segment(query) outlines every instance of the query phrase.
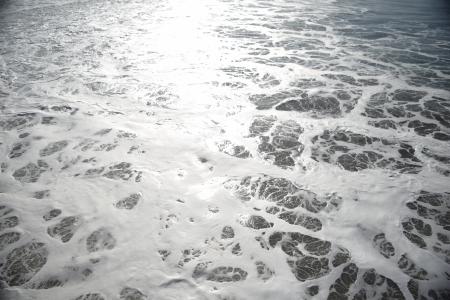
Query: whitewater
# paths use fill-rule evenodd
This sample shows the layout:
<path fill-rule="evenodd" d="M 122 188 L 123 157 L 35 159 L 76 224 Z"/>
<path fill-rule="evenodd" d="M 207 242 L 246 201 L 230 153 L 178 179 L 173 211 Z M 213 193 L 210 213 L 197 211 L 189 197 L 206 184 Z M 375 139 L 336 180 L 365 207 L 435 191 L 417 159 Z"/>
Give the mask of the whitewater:
<path fill-rule="evenodd" d="M 0 2 L 0 299 L 84 300 L 203 299 L 237 300 L 252 299 L 450 299 L 450 5 L 444 1 L 264 0 L 89 0 L 4 0 Z"/>

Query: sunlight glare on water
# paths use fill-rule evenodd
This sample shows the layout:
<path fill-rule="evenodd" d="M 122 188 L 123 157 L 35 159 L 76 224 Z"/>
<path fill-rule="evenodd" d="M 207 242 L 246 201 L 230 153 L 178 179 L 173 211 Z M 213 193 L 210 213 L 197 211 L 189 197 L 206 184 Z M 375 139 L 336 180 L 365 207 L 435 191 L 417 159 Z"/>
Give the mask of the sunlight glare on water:
<path fill-rule="evenodd" d="M 285 300 L 312 299 L 449 299 L 450 232 L 450 33 L 448 5 L 441 1 L 264 0 L 95 0 L 91 1 L 0 0 L 0 299 L 66 300 L 149 299 Z"/>

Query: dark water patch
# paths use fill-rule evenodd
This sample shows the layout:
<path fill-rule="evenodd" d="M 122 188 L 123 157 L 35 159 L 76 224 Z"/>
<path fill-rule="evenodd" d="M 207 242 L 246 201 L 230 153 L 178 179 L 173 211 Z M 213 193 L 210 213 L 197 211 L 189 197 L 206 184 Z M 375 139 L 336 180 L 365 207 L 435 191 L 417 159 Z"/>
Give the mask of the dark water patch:
<path fill-rule="evenodd" d="M 268 242 L 272 248 L 279 247 L 285 253 L 287 262 L 298 281 L 305 281 L 320 278 L 328 274 L 332 269 L 338 265 L 337 263 L 331 263 L 331 261 L 336 261 L 336 258 L 341 257 L 343 258 L 340 263 L 344 263 L 350 259 L 348 252 L 344 249 L 334 246 L 330 242 L 321 240 L 310 236 L 294 232 L 275 232 L 269 236 Z"/>
<path fill-rule="evenodd" d="M 19 286 L 29 281 L 47 262 L 49 253 L 44 243 L 32 241 L 26 244 L 14 249 L 5 256 L 4 262 L 0 269 L 3 278 L 9 286 Z"/>
<path fill-rule="evenodd" d="M 321 135 L 313 138 L 312 158 L 316 160 L 338 165 L 347 170 L 354 172 L 366 169 L 377 168 L 396 170 L 402 173 L 417 173 L 421 171 L 422 167 L 422 163 L 415 155 L 415 150 L 411 145 L 398 141 L 368 136 L 352 132 L 340 130 L 332 131 L 327 130 Z M 392 156 L 395 152 L 398 156 Z M 388 155 L 385 153 L 392 153 Z"/>
<path fill-rule="evenodd" d="M 414 200 L 407 202 L 406 205 L 414 216 L 410 216 L 402 220 L 403 234 L 411 243 L 420 248 L 432 251 L 446 262 L 450 264 L 450 250 L 448 246 L 448 232 L 450 232 L 450 193 L 434 193 L 426 191 L 420 191 Z"/>

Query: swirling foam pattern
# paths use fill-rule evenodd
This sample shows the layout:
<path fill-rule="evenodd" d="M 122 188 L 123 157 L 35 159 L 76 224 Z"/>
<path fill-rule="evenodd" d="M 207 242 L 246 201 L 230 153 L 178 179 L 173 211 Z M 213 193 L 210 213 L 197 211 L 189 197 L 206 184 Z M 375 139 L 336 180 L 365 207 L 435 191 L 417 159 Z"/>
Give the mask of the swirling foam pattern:
<path fill-rule="evenodd" d="M 104 300 L 109 299 L 283 299 L 450 299 L 450 7 L 445 0 L 334 0 L 153 0 L 15 0 L 1 0 L 0 11 L 0 299 Z"/>

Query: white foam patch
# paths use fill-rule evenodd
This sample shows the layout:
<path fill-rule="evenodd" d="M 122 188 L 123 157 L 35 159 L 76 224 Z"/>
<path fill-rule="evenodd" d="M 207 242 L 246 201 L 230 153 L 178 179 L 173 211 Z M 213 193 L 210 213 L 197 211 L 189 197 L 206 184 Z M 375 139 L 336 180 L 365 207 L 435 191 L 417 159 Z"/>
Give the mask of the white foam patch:
<path fill-rule="evenodd" d="M 4 228 L 0 233 L 19 232 L 21 239 L 0 249 L 0 280 L 5 281 L 1 295 L 9 299 L 104 299 L 76 297 L 90 293 L 99 293 L 106 299 L 118 299 L 124 287 L 136 288 L 150 299 L 310 299 L 306 292 L 311 285 L 321 286 L 317 298 L 326 299 L 330 287 L 341 274 L 344 265 L 333 267 L 323 276 L 302 282 L 297 279 L 287 260 L 291 259 L 279 245 L 263 245 L 275 231 L 296 232 L 331 242 L 333 246 L 348 249 L 352 261 L 361 269 L 375 268 L 377 273 L 394 280 L 407 300 L 413 298 L 407 286 L 411 277 L 397 266 L 403 252 L 428 273 L 425 287 L 440 290 L 448 283 L 448 245 L 437 240 L 435 233 L 446 233 L 432 218 L 421 218 L 432 226 L 433 233 L 422 250 L 405 237 L 402 221 L 417 214 L 406 206 L 424 190 L 436 193 L 448 193 L 448 141 L 434 139 L 430 134 L 420 135 L 407 125 L 408 117 L 394 118 L 398 126 L 394 129 L 374 128 L 364 114 L 373 94 L 401 89 L 421 90 L 428 94 L 418 101 L 421 105 L 437 96 L 449 100 L 448 86 L 437 84 L 450 79 L 447 70 L 415 62 L 414 56 L 410 62 L 380 57 L 376 53 L 401 51 L 401 47 L 388 44 L 407 38 L 399 29 L 385 28 L 388 37 L 373 40 L 347 36 L 337 29 L 353 28 L 351 24 L 342 25 L 341 16 L 368 13 L 364 8 L 350 7 L 339 1 L 325 1 L 319 5 L 312 1 L 114 1 L 40 1 L 7 3 L 0 11 L 2 22 L 0 49 L 0 129 L 0 204 L 14 210 L 4 217 L 18 216 L 19 225 Z M 384 144 L 348 145 L 355 153 L 372 150 L 402 161 L 398 152 L 401 142 L 410 144 L 420 162 L 418 174 L 406 174 L 394 169 L 376 167 L 350 172 L 341 165 L 312 158 L 314 147 L 323 147 L 313 138 L 340 129 L 391 141 L 393 146 Z M 254 193 L 247 201 L 239 197 L 239 182 L 246 176 L 261 177 L 265 176 L 286 179 L 324 199 L 327 207 L 314 214 L 301 206 L 291 210 L 319 219 L 322 227 L 316 232 L 266 212 L 268 206 L 290 209 Z M 5 264 L 13 250 L 32 241 L 44 243 L 48 252 L 45 263 L 24 282 L 16 284 L 7 270 Z M 296 122 L 303 130 L 295 139 L 300 143 L 292 154 L 293 166 L 277 165 L 276 160 L 260 150 L 264 136 L 273 137 L 277 127 L 290 122 Z M 300 99 L 300 93 L 305 91 L 305 97 L 332 95 L 338 90 L 349 93 L 351 99 L 339 101 L 337 112 L 278 110 L 275 106 L 286 101 Z M 48 228 L 71 216 L 79 218 L 68 242 L 49 235 Z M 251 95 L 272 95 L 295 90 L 293 94 L 264 109 L 257 109 Z M 386 260 L 373 245 L 373 237 L 380 232 L 395 246 L 395 255 Z M 249 129 L 257 116 L 275 117 L 268 133 L 252 136 Z M 434 71 L 435 81 L 418 86 L 411 83 L 421 72 Z M 132 209 L 118 209 L 115 204 L 134 194 L 140 195 Z M 251 228 L 247 224 L 253 215 L 261 216 L 272 226 L 265 228 Z M 412 48 L 407 50 L 423 59 L 440 59 L 440 55 Z M 274 273 L 263 280 L 257 269 L 257 261 L 261 261 Z M 417 113 L 414 118 L 439 125 L 442 133 L 450 133 L 443 124 Z M 99 230 L 103 233 L 95 251 L 90 250 L 90 237 Z M 220 267 L 230 268 L 220 282 L 210 271 Z M 233 227 L 234 237 L 228 240 L 221 237 L 224 225 Z M 43 154 L 42 149 L 62 140 L 65 146 Z M 48 221 L 42 217 L 54 208 L 62 213 Z M 61 282 L 50 288 L 37 287 L 51 278 Z M 329 74 L 351 76 L 352 80 L 331 78 Z M 317 85 L 298 86 L 308 80 L 324 83 Z M 362 84 L 360 80 L 376 79 L 376 84 Z M 432 248 L 437 244 L 447 253 L 439 253 Z M 219 151 L 224 141 L 230 141 L 225 151 Z M 201 263 L 208 267 L 202 274 L 198 268 Z M 341 199 L 333 204 L 329 195 Z M 238 151 L 247 158 L 235 157 Z"/>

